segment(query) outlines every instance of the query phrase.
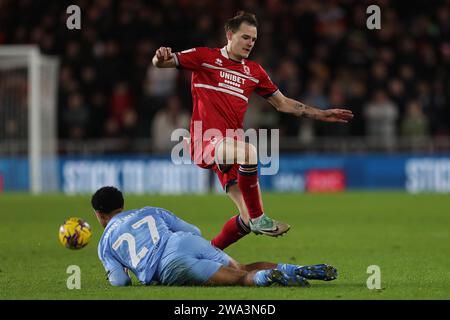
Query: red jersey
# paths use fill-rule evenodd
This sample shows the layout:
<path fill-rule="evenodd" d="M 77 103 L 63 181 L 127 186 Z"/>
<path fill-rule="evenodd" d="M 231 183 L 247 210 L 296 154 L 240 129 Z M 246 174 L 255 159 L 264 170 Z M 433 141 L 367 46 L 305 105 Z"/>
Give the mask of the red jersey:
<path fill-rule="evenodd" d="M 191 88 L 193 100 L 193 112 L 191 122 L 191 135 L 192 139 L 194 121 L 202 121 L 202 133 L 211 128 L 219 129 L 224 137 L 227 129 L 242 129 L 244 117 L 248 106 L 248 99 L 253 91 L 264 97 L 269 97 L 279 89 L 273 83 L 265 71 L 258 63 L 244 59 L 240 63 L 229 58 L 226 48 L 214 48 L 198 47 L 180 52 L 176 52 L 174 56 L 177 68 L 192 70 L 192 79 Z"/>

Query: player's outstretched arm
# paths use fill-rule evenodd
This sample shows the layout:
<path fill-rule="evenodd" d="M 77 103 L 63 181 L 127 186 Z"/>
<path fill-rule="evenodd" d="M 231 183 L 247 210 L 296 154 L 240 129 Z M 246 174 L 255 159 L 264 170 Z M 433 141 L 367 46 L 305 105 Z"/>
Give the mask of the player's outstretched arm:
<path fill-rule="evenodd" d="M 159 47 L 161 48 L 157 49 L 155 55 L 152 60 L 152 64 L 156 67 L 161 68 L 172 68 L 176 67 L 176 62 L 170 47 Z"/>
<path fill-rule="evenodd" d="M 278 111 L 286 113 L 290 113 L 297 116 L 302 116 L 313 119 L 328 122 L 335 122 L 346 123 L 353 118 L 353 114 L 351 110 L 343 109 L 331 109 L 323 110 L 313 107 L 307 105 L 293 99 L 291 99 L 285 96 L 278 90 L 276 93 L 267 99 L 271 105 L 275 107 Z"/>

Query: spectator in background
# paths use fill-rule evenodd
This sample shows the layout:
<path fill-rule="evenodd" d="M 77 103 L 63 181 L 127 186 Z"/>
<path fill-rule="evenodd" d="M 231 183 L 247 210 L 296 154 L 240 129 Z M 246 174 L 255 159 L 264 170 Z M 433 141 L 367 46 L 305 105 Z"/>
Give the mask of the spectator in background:
<path fill-rule="evenodd" d="M 26 73 L 19 71 L 9 71 L 8 77 L 3 77 L 0 80 L 0 119 L 2 123 L 0 126 L 0 141 L 3 139 L 28 139 L 28 125 L 27 96 L 28 85 Z M 11 95 L 15 95 L 17 99 L 10 99 Z"/>
<path fill-rule="evenodd" d="M 298 96 L 300 92 L 300 79 L 299 70 L 298 66 L 293 59 L 287 58 L 282 58 L 276 72 L 276 80 L 280 89 L 285 92 L 291 96 Z"/>
<path fill-rule="evenodd" d="M 449 80 L 446 81 L 447 89 L 445 89 L 445 81 L 436 80 L 433 86 L 432 103 L 432 115 L 428 115 L 428 120 L 430 121 L 430 127 L 431 132 L 437 135 L 448 135 L 450 132 L 449 128 L 450 118 L 450 107 L 447 101 L 450 101 L 450 74 L 449 76 Z M 433 123 L 433 128 L 431 125 Z"/>
<path fill-rule="evenodd" d="M 0 44 L 38 44 L 42 52 L 59 56 L 61 62 L 59 82 L 58 113 L 59 137 L 65 138 L 68 133 L 65 114 L 69 112 L 68 99 L 73 94 L 81 91 L 86 102 L 94 110 L 88 110 L 90 123 L 84 138 L 120 137 L 134 134 L 133 125 L 138 128 L 140 137 L 148 137 L 148 125 L 170 96 L 177 94 L 186 110 L 191 105 L 190 84 L 190 73 L 168 69 L 148 68 L 154 48 L 170 38 L 177 46 L 176 50 L 197 45 L 199 40 L 212 47 L 221 42 L 222 34 L 217 32 L 216 26 L 238 9 L 254 12 L 265 22 L 259 30 L 256 55 L 251 58 L 265 65 L 275 66 L 269 73 L 286 93 L 299 98 L 310 94 L 311 88 L 307 85 L 316 81 L 322 82 L 321 94 L 325 99 L 340 101 L 339 95 L 331 89 L 336 81 L 342 84 L 347 106 L 354 111 L 355 117 L 350 127 L 352 135 L 361 135 L 372 130 L 366 127 L 363 109 L 370 94 L 379 89 L 385 90 L 398 108 L 396 125 L 398 130 L 407 111 L 406 103 L 413 97 L 418 101 L 429 124 L 429 133 L 434 136 L 450 134 L 450 13 L 448 0 L 427 2 L 426 5 L 392 0 L 384 0 L 379 3 L 382 10 L 382 29 L 377 31 L 366 29 L 366 4 L 356 0 L 290 1 L 159 1 L 83 1 L 78 3 L 83 13 L 82 31 L 67 30 L 66 1 L 6 1 L 1 10 Z M 278 127 L 283 135 L 297 137 L 300 131 L 305 140 L 313 138 L 317 130 L 305 123 L 299 123 L 298 119 L 280 114 L 275 121 L 256 120 L 260 125 Z M 110 98 L 115 86 L 120 80 L 124 80 L 133 92 L 133 110 L 122 114 L 120 124 L 111 113 Z M 350 74 L 351 81 L 343 84 L 340 74 L 343 70 Z M 263 103 L 248 113 L 250 119 L 253 111 L 265 113 Z M 16 125 L 13 121 L 8 124 L 9 132 L 15 132 Z M 256 119 L 262 115 L 255 114 Z"/>
<path fill-rule="evenodd" d="M 96 89 L 98 89 L 98 82 L 97 73 L 94 66 L 88 65 L 82 67 L 81 72 L 81 86 L 83 93 L 87 96 L 91 96 Z"/>
<path fill-rule="evenodd" d="M 354 31 L 349 34 L 347 44 L 346 50 L 342 53 L 342 57 L 341 62 L 346 65 L 355 68 L 364 69 L 366 66 L 370 58 L 369 57 L 370 53 L 368 49 L 368 45 L 367 40 L 361 32 L 357 31 Z M 365 10 L 360 12 L 365 15 Z M 364 26 L 359 29 L 360 30 L 366 26 Z M 360 20 L 363 21 L 364 19 Z M 360 17 L 357 18 L 360 19 Z"/>
<path fill-rule="evenodd" d="M 372 67 L 371 73 L 371 77 L 369 83 L 371 90 L 383 89 L 388 81 L 388 71 L 387 67 L 384 63 L 380 62 L 376 62 Z"/>
<path fill-rule="evenodd" d="M 70 65 L 74 70 L 80 70 L 81 66 L 82 66 L 81 47 L 79 42 L 74 40 L 70 41 L 66 44 L 64 59 L 64 64 Z"/>
<path fill-rule="evenodd" d="M 177 76 L 177 69 L 165 69 L 153 68 L 149 66 L 148 69 L 145 81 L 145 93 L 150 96 L 159 100 L 164 100 L 175 93 Z"/>
<path fill-rule="evenodd" d="M 420 103 L 416 100 L 412 100 L 407 103 L 406 112 L 401 122 L 401 135 L 408 138 L 411 138 L 412 140 L 425 137 L 428 133 L 428 121 L 425 115 L 422 110 Z"/>
<path fill-rule="evenodd" d="M 137 126 L 136 128 L 137 120 L 137 115 L 134 109 L 130 109 L 126 110 L 123 116 L 122 128 L 124 137 L 127 138 L 132 138 L 136 137 L 137 131 Z"/>
<path fill-rule="evenodd" d="M 415 76 L 415 70 L 413 66 L 409 64 L 404 64 L 400 66 L 398 70 L 400 78 L 401 78 L 405 86 L 406 92 L 415 92 L 415 85 L 417 80 Z"/>
<path fill-rule="evenodd" d="M 390 96 L 394 103 L 398 106 L 399 110 L 400 113 L 403 114 L 405 109 L 406 101 L 406 95 L 405 88 L 403 83 L 400 79 L 396 78 L 393 78 L 389 81 L 388 86 L 388 92 Z"/>
<path fill-rule="evenodd" d="M 317 32 L 324 37 L 334 40 L 340 37 L 344 34 L 347 21 L 346 12 L 334 1 L 328 1 L 322 3 L 317 13 L 316 28 Z"/>
<path fill-rule="evenodd" d="M 272 106 L 262 99 L 258 97 L 254 97 L 249 100 L 249 108 L 252 112 L 247 112 L 244 119 L 244 131 L 250 128 L 257 129 L 263 128 L 268 129 L 277 128 L 279 123 L 279 113 L 274 110 Z"/>
<path fill-rule="evenodd" d="M 303 97 L 303 100 L 308 104 L 316 107 L 322 109 L 326 109 L 329 105 L 329 101 L 326 94 L 325 93 L 324 83 L 317 79 L 313 79 L 309 84 L 306 92 Z"/>
<path fill-rule="evenodd" d="M 114 38 L 104 41 L 98 40 L 92 48 L 98 71 L 98 76 L 102 87 L 110 89 L 120 80 L 128 77 L 127 71 L 129 70 L 128 61 L 121 56 L 121 48 L 118 42 Z"/>
<path fill-rule="evenodd" d="M 169 152 L 177 142 L 171 141 L 171 134 L 175 129 L 184 128 L 189 128 L 190 118 L 189 114 L 184 111 L 178 98 L 175 94 L 167 99 L 167 104 L 161 110 L 157 112 L 152 122 L 151 127 L 152 147 L 157 152 Z"/>
<path fill-rule="evenodd" d="M 62 65 L 59 75 L 59 86 L 61 98 L 64 100 L 67 99 L 69 94 L 78 90 L 79 88 L 79 84 L 77 80 L 76 79 L 75 73 L 73 69 L 70 65 Z"/>
<path fill-rule="evenodd" d="M 309 84 L 306 92 L 303 98 L 304 103 L 322 109 L 326 109 L 330 104 L 330 103 L 325 93 L 324 85 L 322 81 L 316 78 L 312 80 Z M 302 117 L 300 120 L 300 124 L 298 134 L 299 140 L 306 144 L 312 143 L 316 134 L 316 127 L 321 125 L 316 123 L 311 119 Z"/>
<path fill-rule="evenodd" d="M 3 118 L 4 124 L 0 130 L 0 136 L 4 139 L 15 139 L 19 138 L 19 132 L 20 132 L 18 123 L 17 119 L 9 117 L 10 118 Z"/>
<path fill-rule="evenodd" d="M 330 136 L 334 137 L 345 136 L 350 132 L 350 126 L 344 126 L 331 123 L 327 126 L 324 126 L 323 123 L 317 123 L 317 132 L 319 136 Z M 343 88 L 344 86 L 337 80 L 331 84 L 329 92 L 329 105 L 339 107 L 348 105 L 346 99 Z"/>
<path fill-rule="evenodd" d="M 365 121 L 363 109 L 366 102 L 367 92 L 367 88 L 365 82 L 354 79 L 351 83 L 349 87 L 348 98 L 348 105 L 356 116 L 354 118 L 350 126 L 351 133 L 352 135 L 360 137 L 365 135 Z"/>
<path fill-rule="evenodd" d="M 120 81 L 115 84 L 111 98 L 110 107 L 110 112 L 112 120 L 116 122 L 120 129 L 121 130 L 129 131 L 131 127 L 135 124 L 136 120 L 134 105 L 134 99 L 129 89 L 128 83 L 124 81 Z"/>
<path fill-rule="evenodd" d="M 67 129 L 68 137 L 72 139 L 80 139 L 85 138 L 86 134 L 87 126 L 89 119 L 89 107 L 85 105 L 84 97 L 81 93 L 77 92 L 70 95 L 68 99 L 68 107 L 64 115 L 63 114 L 65 123 Z"/>
<path fill-rule="evenodd" d="M 120 138 L 121 136 L 121 129 L 118 123 L 113 118 L 109 117 L 110 118 L 107 118 L 104 124 L 104 133 L 103 138 Z"/>
<path fill-rule="evenodd" d="M 292 97 L 299 97 L 301 84 L 300 81 L 300 74 L 298 66 L 292 58 L 285 57 L 280 60 L 279 65 L 275 73 L 276 82 L 280 90 Z M 280 120 L 275 126 L 279 126 L 281 135 L 286 136 L 291 136 L 295 135 L 298 129 L 299 119 L 288 114 L 276 114 L 276 119 Z M 263 102 L 261 107 L 257 110 L 267 109 L 272 107 L 267 102 Z M 252 111 L 256 109 L 254 107 Z M 248 116 L 252 118 L 252 115 Z"/>
<path fill-rule="evenodd" d="M 104 126 L 108 117 L 108 112 L 106 104 L 106 97 L 101 91 L 97 91 L 92 94 L 90 101 L 90 105 L 92 106 L 90 113 L 90 121 L 89 128 L 91 137 L 98 138 L 103 137 L 105 134 L 104 130 Z"/>
<path fill-rule="evenodd" d="M 398 115 L 398 107 L 390 100 L 385 91 L 380 89 L 375 92 L 371 101 L 365 106 L 363 110 L 366 122 L 366 132 L 371 142 L 379 142 L 381 146 L 389 148 L 394 146 L 396 138 L 396 122 Z"/>
<path fill-rule="evenodd" d="M 163 108 L 168 98 L 176 93 L 178 75 L 176 69 L 166 69 L 152 68 L 150 62 L 143 82 L 143 94 L 140 102 L 139 109 L 140 114 L 147 116 L 147 119 L 152 119 L 159 110 Z M 147 133 L 147 123 L 143 123 L 142 126 Z M 190 97 L 190 90 L 189 91 L 189 99 Z M 190 103 L 191 99 L 188 100 Z M 151 56 L 152 52 L 149 56 Z M 190 86 L 186 87 L 190 88 Z M 189 78 L 190 80 L 190 73 Z"/>

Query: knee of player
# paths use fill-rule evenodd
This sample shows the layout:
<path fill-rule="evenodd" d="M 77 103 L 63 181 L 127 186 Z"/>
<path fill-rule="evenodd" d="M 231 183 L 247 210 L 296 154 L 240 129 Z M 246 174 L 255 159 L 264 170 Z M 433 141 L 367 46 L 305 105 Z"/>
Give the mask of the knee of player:
<path fill-rule="evenodd" d="M 232 258 L 231 257 L 228 265 L 228 267 L 238 270 L 241 270 L 246 271 L 246 269 L 245 265 L 241 264 Z"/>
<path fill-rule="evenodd" d="M 238 144 L 236 148 L 236 154 L 237 156 L 236 163 L 241 164 L 250 165 L 257 164 L 257 150 L 255 146 L 251 144 L 247 143 L 241 143 L 243 144 Z"/>
<path fill-rule="evenodd" d="M 256 164 L 257 164 L 258 159 L 258 155 L 256 147 L 254 145 L 247 143 L 245 145 L 245 164 L 251 164 L 249 165 Z"/>

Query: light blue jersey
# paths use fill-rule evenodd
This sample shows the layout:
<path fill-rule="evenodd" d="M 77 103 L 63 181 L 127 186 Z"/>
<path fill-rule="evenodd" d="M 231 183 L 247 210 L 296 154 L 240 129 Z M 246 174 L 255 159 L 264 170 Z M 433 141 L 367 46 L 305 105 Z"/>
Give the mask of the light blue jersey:
<path fill-rule="evenodd" d="M 108 279 L 113 286 L 122 286 L 131 284 L 131 280 L 124 268 L 128 269 L 135 274 L 139 281 L 144 284 L 149 284 L 154 281 L 168 285 L 191 285 L 202 284 L 206 281 L 222 266 L 228 266 L 231 259 L 226 253 L 212 246 L 210 242 L 201 237 L 200 230 L 195 226 L 184 221 L 165 209 L 152 207 L 143 207 L 145 208 L 122 212 L 111 219 L 105 229 L 98 247 L 98 255 L 108 274 Z"/>
<path fill-rule="evenodd" d="M 133 272 L 141 283 L 148 284 L 155 280 L 160 281 L 158 275 L 154 276 L 158 268 L 163 269 L 160 265 L 167 243 L 176 232 L 186 236 L 193 236 L 200 237 L 200 230 L 196 227 L 184 221 L 165 209 L 153 207 L 145 207 L 140 209 L 125 211 L 113 217 L 109 222 L 105 229 L 98 246 L 98 254 L 108 274 L 108 278 L 112 285 L 118 286 L 131 284 L 130 278 L 123 268 L 126 268 Z"/>

